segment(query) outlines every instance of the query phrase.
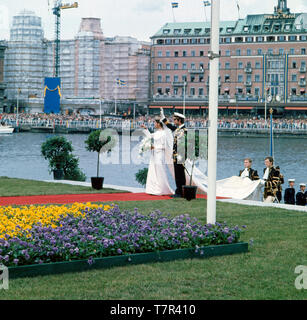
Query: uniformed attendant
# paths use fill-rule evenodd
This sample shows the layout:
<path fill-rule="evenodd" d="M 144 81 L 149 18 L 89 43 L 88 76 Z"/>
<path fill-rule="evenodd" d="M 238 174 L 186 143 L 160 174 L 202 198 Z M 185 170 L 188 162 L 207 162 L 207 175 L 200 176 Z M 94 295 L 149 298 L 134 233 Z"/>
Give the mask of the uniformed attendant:
<path fill-rule="evenodd" d="M 307 202 L 307 191 L 305 191 L 306 187 L 306 184 L 302 183 L 300 185 L 300 190 L 301 191 L 297 192 L 296 197 L 296 205 L 302 206 L 306 206 Z"/>
<path fill-rule="evenodd" d="M 163 111 L 163 108 L 161 108 L 161 121 L 172 131 L 174 136 L 173 149 L 173 153 L 174 169 L 175 175 L 176 189 L 175 193 L 172 197 L 176 198 L 179 197 L 183 197 L 183 186 L 186 185 L 185 170 L 184 165 L 184 161 L 186 158 L 187 154 L 183 155 L 185 159 L 180 159 L 179 154 L 178 156 L 177 146 L 180 139 L 186 139 L 187 135 L 187 130 L 184 123 L 185 119 L 185 115 L 175 112 L 174 115 L 174 124 L 171 124 L 166 118 Z M 185 149 L 185 153 L 187 153 L 186 151 Z"/>
<path fill-rule="evenodd" d="M 284 200 L 285 204 L 288 204 L 295 205 L 295 188 L 294 190 L 295 179 L 288 179 L 289 186 L 285 191 L 284 196 Z"/>
<path fill-rule="evenodd" d="M 259 176 L 258 175 L 257 170 L 252 169 L 251 167 L 252 163 L 252 159 L 250 158 L 245 158 L 244 161 L 244 165 L 245 169 L 241 170 L 240 169 L 239 176 L 243 178 L 246 177 L 247 177 L 254 181 L 255 180 L 259 180 Z"/>
<path fill-rule="evenodd" d="M 279 204 L 282 200 L 282 184 L 284 184 L 284 178 L 283 174 L 280 173 L 280 168 L 279 166 L 276 166 L 276 170 L 278 170 L 279 172 L 280 182 L 278 186 L 278 190 L 276 194 L 276 199 L 277 197 Z"/>
<path fill-rule="evenodd" d="M 276 198 L 276 194 L 278 190 L 278 186 L 280 182 L 279 171 L 273 166 L 274 160 L 272 157 L 266 157 L 264 162 L 266 167 L 264 170 L 264 175 L 262 180 L 261 178 L 261 184 L 264 185 L 264 190 L 263 201 L 267 203 L 272 203 L 274 202 Z"/>

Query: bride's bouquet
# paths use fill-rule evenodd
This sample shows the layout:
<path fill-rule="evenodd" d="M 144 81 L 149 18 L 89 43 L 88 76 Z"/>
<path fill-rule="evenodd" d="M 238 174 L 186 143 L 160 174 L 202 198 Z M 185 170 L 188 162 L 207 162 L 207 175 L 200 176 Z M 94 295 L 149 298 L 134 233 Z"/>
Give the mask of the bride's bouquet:
<path fill-rule="evenodd" d="M 139 148 L 139 156 L 141 156 L 145 153 L 144 152 L 151 150 L 152 144 L 152 139 L 148 137 L 145 137 L 141 142 Z"/>

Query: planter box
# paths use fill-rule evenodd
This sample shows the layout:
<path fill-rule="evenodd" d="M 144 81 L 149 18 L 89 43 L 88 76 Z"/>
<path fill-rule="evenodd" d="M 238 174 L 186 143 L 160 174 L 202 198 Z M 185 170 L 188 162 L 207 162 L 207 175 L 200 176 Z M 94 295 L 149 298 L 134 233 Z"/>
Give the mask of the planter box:
<path fill-rule="evenodd" d="M 78 272 L 96 269 L 108 268 L 118 266 L 125 266 L 135 264 L 141 264 L 146 263 L 171 261 L 181 259 L 202 258 L 248 252 L 248 243 L 242 242 L 238 243 L 225 245 L 207 246 L 200 248 L 196 254 L 195 249 L 185 249 L 171 250 L 156 252 L 143 253 L 97 258 L 93 259 L 93 264 L 89 265 L 87 260 L 76 260 L 64 262 L 60 262 L 41 264 L 23 266 L 9 267 L 9 278 L 11 279 L 25 277 L 41 276 L 46 275 L 59 274 L 69 272 Z M 202 254 L 199 253 L 203 250 Z"/>

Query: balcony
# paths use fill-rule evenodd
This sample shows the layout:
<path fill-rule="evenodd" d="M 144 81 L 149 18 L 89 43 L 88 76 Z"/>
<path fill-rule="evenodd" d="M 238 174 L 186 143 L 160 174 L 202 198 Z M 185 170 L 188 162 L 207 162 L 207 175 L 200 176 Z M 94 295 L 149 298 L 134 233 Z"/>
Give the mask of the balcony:
<path fill-rule="evenodd" d="M 201 69 L 189 69 L 188 72 L 192 74 L 203 74 L 204 73 L 204 69 L 200 68 Z"/>
<path fill-rule="evenodd" d="M 250 74 L 252 73 L 252 68 L 248 67 L 247 66 L 244 70 L 245 73 Z"/>
<path fill-rule="evenodd" d="M 300 80 L 299 83 L 300 88 L 301 87 L 305 87 L 306 85 L 306 80 Z"/>
<path fill-rule="evenodd" d="M 251 87 L 252 86 L 252 82 L 250 81 L 245 81 L 244 84 L 246 87 Z"/>
<path fill-rule="evenodd" d="M 298 70 L 302 73 L 305 73 L 306 71 L 306 67 L 302 67 Z"/>

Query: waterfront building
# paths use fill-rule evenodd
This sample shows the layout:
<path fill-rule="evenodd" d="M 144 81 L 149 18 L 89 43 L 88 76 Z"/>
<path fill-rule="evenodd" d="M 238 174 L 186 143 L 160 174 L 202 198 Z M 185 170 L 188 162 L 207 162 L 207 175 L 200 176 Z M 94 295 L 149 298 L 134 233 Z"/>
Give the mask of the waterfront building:
<path fill-rule="evenodd" d="M 71 40 L 62 40 L 60 44 L 60 71 L 62 100 L 61 101 L 62 112 L 98 113 L 101 98 L 103 112 L 113 112 L 115 105 L 117 111 L 132 110 L 134 105 L 146 110 L 148 103 L 150 59 L 150 43 L 143 42 L 131 37 L 117 37 L 109 38 L 104 36 L 101 26 L 101 20 L 97 18 L 82 18 L 79 31 L 75 38 Z M 6 111 L 13 112 L 16 108 L 17 94 L 21 112 L 42 112 L 44 101 L 44 78 L 54 76 L 55 41 L 45 40 L 41 18 L 36 16 L 34 12 L 25 10 L 13 17 L 12 27 L 5 57 L 5 68 L 4 72 L 7 85 L 6 94 L 10 103 Z M 117 79 L 121 80 L 124 85 L 118 85 Z"/>
<path fill-rule="evenodd" d="M 307 13 L 291 13 L 287 5 L 287 0 L 279 0 L 272 14 L 265 14 L 249 15 L 245 18 L 234 21 L 221 21 L 220 26 L 220 65 L 219 88 L 219 107 L 222 112 L 245 112 L 263 115 L 266 99 L 268 107 L 273 107 L 276 114 L 299 113 L 307 113 L 306 69 L 307 59 Z M 199 113 L 202 109 L 205 114 L 208 109 L 209 87 L 209 61 L 208 54 L 210 50 L 210 22 L 193 22 L 189 23 L 167 23 L 152 37 L 151 62 L 151 85 L 150 89 L 151 103 L 150 108 L 155 109 L 162 106 L 171 110 L 175 108 L 180 109 L 185 105 L 188 112 Z"/>

